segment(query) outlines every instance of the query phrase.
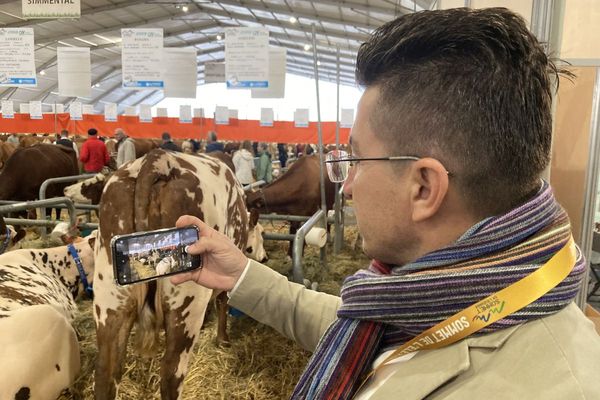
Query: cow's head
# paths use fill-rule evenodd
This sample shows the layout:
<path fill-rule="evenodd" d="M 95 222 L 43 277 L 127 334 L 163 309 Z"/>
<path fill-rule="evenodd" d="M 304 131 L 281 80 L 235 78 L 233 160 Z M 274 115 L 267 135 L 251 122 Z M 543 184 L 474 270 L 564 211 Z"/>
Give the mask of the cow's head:
<path fill-rule="evenodd" d="M 14 249 L 19 247 L 18 242 L 25 237 L 26 233 L 22 228 L 17 229 L 10 225 L 6 225 L 4 219 L 2 215 L 0 215 L 0 254 Z"/>
<path fill-rule="evenodd" d="M 98 204 L 105 184 L 107 180 L 107 175 L 99 173 L 93 177 L 69 186 L 65 187 L 64 191 L 64 195 L 77 203 L 92 204 Z"/>
<path fill-rule="evenodd" d="M 259 213 L 257 209 L 252 209 L 249 214 L 249 222 L 248 237 L 245 249 L 246 256 L 260 262 L 264 262 L 268 261 L 268 257 L 263 245 L 264 241 L 263 234 L 264 229 L 258 222 Z"/>

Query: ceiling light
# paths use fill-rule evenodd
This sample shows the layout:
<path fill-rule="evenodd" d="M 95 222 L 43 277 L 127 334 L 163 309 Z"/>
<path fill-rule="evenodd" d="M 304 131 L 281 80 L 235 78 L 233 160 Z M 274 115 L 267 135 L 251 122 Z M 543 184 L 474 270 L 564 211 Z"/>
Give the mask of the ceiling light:
<path fill-rule="evenodd" d="M 320 66 L 321 64 L 321 62 L 319 61 L 317 61 L 317 66 Z"/>
<path fill-rule="evenodd" d="M 181 8 L 183 12 L 187 12 L 189 11 L 189 7 L 186 5 L 182 6 Z"/>
<path fill-rule="evenodd" d="M 307 51 L 309 51 L 311 49 L 311 45 L 307 44 L 304 45 L 304 50 Z"/>
<path fill-rule="evenodd" d="M 41 70 L 40 73 L 40 75 L 45 75 L 46 74 L 45 70 Z"/>
<path fill-rule="evenodd" d="M 222 35 L 218 34 L 216 37 L 217 40 L 222 40 Z"/>
<path fill-rule="evenodd" d="M 295 24 L 297 22 L 297 18 L 293 16 L 292 15 L 289 19 L 289 22 L 293 24 Z"/>

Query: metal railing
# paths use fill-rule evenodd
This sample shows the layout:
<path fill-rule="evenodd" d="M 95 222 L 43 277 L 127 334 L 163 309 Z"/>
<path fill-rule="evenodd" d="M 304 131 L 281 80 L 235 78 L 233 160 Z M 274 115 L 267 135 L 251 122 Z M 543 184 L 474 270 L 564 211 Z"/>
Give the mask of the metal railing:
<path fill-rule="evenodd" d="M 73 202 L 68 197 L 58 197 L 54 198 L 31 201 L 10 203 L 10 204 L 0 205 L 0 214 L 5 214 L 13 212 L 26 210 L 30 209 L 41 208 L 45 210 L 46 207 L 51 207 L 57 205 L 64 205 L 68 209 L 70 226 L 74 226 L 77 222 L 76 217 L 76 211 Z M 21 225 L 26 225 L 26 221 L 39 221 L 37 220 L 23 220 L 17 219 Z M 41 221 L 45 222 L 45 218 Z"/>
<path fill-rule="evenodd" d="M 302 265 L 302 258 L 305 239 L 306 235 L 312 227 L 323 221 L 325 213 L 325 210 L 318 210 L 310 219 L 299 228 L 295 235 L 293 246 L 293 281 L 299 283 L 303 283 L 304 277 Z"/>

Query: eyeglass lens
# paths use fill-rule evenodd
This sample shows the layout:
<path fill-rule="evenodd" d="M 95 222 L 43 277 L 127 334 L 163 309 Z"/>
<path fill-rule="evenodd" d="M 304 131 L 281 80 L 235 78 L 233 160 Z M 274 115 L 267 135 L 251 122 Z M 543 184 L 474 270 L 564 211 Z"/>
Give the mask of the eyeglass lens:
<path fill-rule="evenodd" d="M 326 154 L 326 161 L 332 161 L 326 163 L 328 175 L 332 182 L 343 182 L 347 178 L 350 165 L 350 161 L 347 161 L 348 155 L 347 151 L 339 150 L 332 150 Z"/>

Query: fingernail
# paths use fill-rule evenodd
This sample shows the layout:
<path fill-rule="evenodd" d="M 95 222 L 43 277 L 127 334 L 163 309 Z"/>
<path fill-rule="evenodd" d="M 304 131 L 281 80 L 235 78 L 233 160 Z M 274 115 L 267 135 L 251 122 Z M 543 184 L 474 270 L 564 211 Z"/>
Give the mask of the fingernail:
<path fill-rule="evenodd" d="M 189 245 L 188 245 L 184 247 L 184 252 L 187 253 L 188 253 Z"/>

